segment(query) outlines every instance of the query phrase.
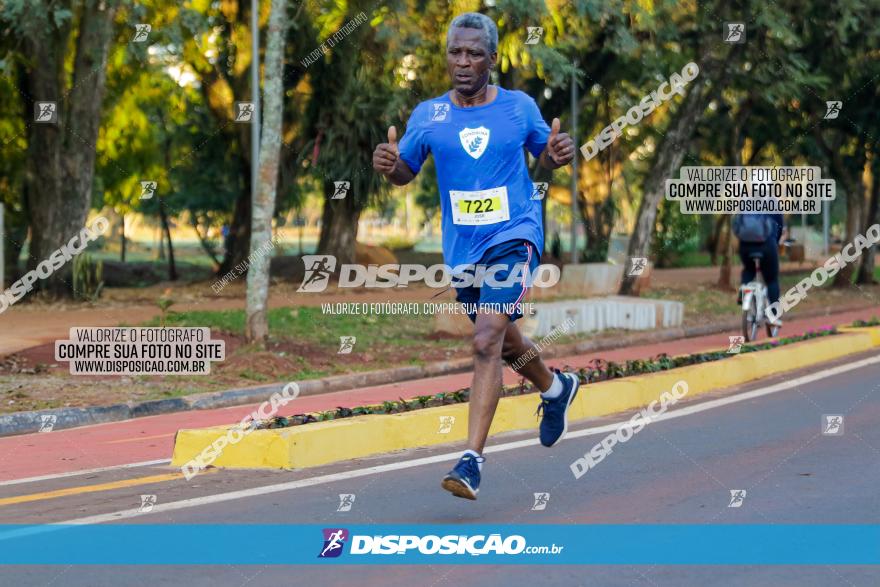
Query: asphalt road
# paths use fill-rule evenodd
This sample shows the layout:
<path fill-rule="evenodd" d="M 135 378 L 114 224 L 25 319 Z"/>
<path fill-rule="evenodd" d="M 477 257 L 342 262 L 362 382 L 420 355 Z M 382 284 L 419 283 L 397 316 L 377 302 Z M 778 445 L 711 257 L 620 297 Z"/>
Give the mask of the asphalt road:
<path fill-rule="evenodd" d="M 96 522 L 118 519 L 130 523 L 253 523 L 346 525 L 415 523 L 702 524 L 880 524 L 880 362 L 760 396 L 743 394 L 814 374 L 828 374 L 832 368 L 873 357 L 873 353 L 679 403 L 668 413 L 674 417 L 650 424 L 579 480 L 574 478 L 568 466 L 608 433 L 599 427 L 629 418 L 630 414 L 579 423 L 564 442 L 550 450 L 530 443 L 536 433 L 495 436 L 484 467 L 480 498 L 476 503 L 453 498 L 439 488 L 440 479 L 453 463 L 460 446 L 412 451 L 312 470 L 288 472 L 220 471 L 201 475 L 190 481 L 156 477 L 175 473 L 168 467 L 154 466 L 0 486 L 0 523 L 60 522 L 86 518 Z M 694 586 L 711 585 L 879 585 L 880 568 L 847 566 L 496 566 L 342 567 L 230 566 L 216 567 L 0 567 L 0 585 L 177 585 L 198 586 L 291 585 L 502 585 Z M 843 435 L 822 435 L 823 415 L 844 415 Z M 157 496 L 152 513 L 136 514 L 143 493 Z M 351 511 L 338 512 L 339 494 L 356 494 Z M 546 510 L 533 511 L 535 492 L 550 492 Z M 747 490 L 741 507 L 728 507 L 733 489 Z M 364 469 L 388 464 L 401 467 L 376 473 Z M 44 493 L 72 488 L 75 494 L 60 496 Z"/>

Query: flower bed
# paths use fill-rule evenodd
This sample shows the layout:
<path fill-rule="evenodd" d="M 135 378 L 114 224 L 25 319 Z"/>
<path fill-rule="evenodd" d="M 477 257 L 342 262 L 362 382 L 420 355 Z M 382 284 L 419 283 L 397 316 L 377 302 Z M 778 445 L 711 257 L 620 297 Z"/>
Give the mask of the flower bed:
<path fill-rule="evenodd" d="M 386 401 L 381 404 L 348 408 L 340 407 L 336 409 L 312 414 L 299 414 L 288 417 L 278 417 L 257 423 L 255 427 L 259 429 L 282 428 L 369 414 L 393 414 L 444 405 L 468 402 L 470 388 L 464 388 L 456 391 L 416 397 L 410 400 Z M 587 367 L 575 370 L 565 367 L 564 371 L 576 372 L 582 385 L 625 377 L 663 371 L 685 366 L 721 360 L 736 355 L 725 351 L 715 351 L 672 357 L 663 353 L 651 359 L 628 360 L 622 363 L 595 358 Z M 839 334 L 835 327 L 827 327 L 816 331 L 810 330 L 802 335 L 786 337 L 759 344 L 743 344 L 739 354 L 761 351 L 821 337 Z M 532 384 L 523 379 L 520 384 L 502 388 L 502 398 L 538 392 Z M 880 324 L 880 319 L 874 318 L 871 322 L 857 321 L 853 326 L 871 326 Z"/>

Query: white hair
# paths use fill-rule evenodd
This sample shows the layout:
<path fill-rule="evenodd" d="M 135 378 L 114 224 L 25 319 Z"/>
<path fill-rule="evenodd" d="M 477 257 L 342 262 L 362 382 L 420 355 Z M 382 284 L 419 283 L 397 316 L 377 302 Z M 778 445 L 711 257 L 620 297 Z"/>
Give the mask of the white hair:
<path fill-rule="evenodd" d="M 452 21 L 449 26 L 447 34 L 447 46 L 451 37 L 452 29 L 457 28 L 468 28 L 480 30 L 482 31 L 483 40 L 488 50 L 489 54 L 496 53 L 498 44 L 498 34 L 497 27 L 493 20 L 484 14 L 478 13 L 470 12 L 458 15 Z"/>

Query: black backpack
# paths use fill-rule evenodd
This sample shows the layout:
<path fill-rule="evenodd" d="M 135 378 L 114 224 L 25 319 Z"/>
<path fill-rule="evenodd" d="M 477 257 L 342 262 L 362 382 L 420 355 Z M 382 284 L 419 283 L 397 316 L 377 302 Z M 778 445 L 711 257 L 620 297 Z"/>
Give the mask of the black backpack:
<path fill-rule="evenodd" d="M 774 224 L 772 220 L 768 215 L 762 214 L 739 214 L 734 217 L 733 224 L 733 232 L 741 242 L 762 243 L 772 236 L 774 230 Z"/>

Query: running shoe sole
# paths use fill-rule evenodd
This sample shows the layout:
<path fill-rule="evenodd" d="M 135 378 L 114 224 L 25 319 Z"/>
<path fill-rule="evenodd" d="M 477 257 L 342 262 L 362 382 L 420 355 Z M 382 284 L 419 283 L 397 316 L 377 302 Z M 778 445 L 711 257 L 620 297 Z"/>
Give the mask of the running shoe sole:
<path fill-rule="evenodd" d="M 451 476 L 446 476 L 441 483 L 442 488 L 452 493 L 454 496 L 475 501 L 477 498 L 476 492 L 474 492 L 467 482 L 461 479 L 457 479 Z"/>
<path fill-rule="evenodd" d="M 562 433 L 553 444 L 547 446 L 548 448 L 556 445 L 566 436 L 568 428 L 568 412 L 571 404 L 578 391 L 580 383 L 579 379 L 576 374 L 570 373 L 565 373 L 562 375 L 572 379 L 574 383 L 574 387 L 569 395 L 565 409 L 563 418 L 564 420 L 564 425 Z"/>

